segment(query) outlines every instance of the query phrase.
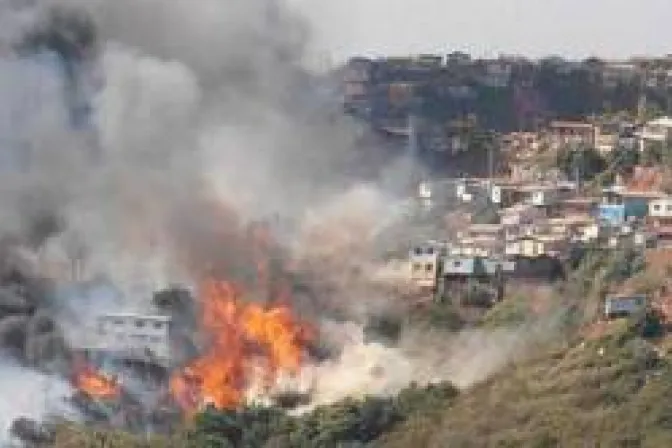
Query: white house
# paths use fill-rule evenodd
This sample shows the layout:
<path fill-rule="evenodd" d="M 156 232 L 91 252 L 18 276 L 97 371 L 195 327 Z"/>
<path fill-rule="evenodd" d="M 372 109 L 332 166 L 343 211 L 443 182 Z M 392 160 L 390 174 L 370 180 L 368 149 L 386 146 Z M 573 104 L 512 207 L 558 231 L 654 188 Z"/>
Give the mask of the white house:
<path fill-rule="evenodd" d="M 649 217 L 654 218 L 672 218 L 672 197 L 670 196 L 660 198 L 652 199 L 648 205 L 648 213 Z"/>
<path fill-rule="evenodd" d="M 409 255 L 410 275 L 411 282 L 417 286 L 423 288 L 431 288 L 435 287 L 438 274 L 439 262 L 440 257 L 448 254 L 449 248 L 447 243 L 431 241 L 417 246 L 412 249 Z"/>
<path fill-rule="evenodd" d="M 98 316 L 95 321 L 95 325 L 87 329 L 86 334 L 79 342 L 82 346 L 76 348 L 94 352 L 101 352 L 124 359 L 146 360 L 150 359 L 162 362 L 169 362 L 171 357 L 170 344 L 170 316 L 153 316 L 137 314 L 123 314 L 109 314 Z"/>
<path fill-rule="evenodd" d="M 535 207 L 530 204 L 519 203 L 508 208 L 502 209 L 500 212 L 501 223 L 505 226 L 516 226 L 530 224 L 536 220 L 541 219 L 546 217 L 546 212 L 542 209 Z"/>
<path fill-rule="evenodd" d="M 545 185 L 526 185 L 519 188 L 519 190 L 526 196 L 526 203 L 536 207 L 544 207 L 552 205 L 558 202 L 560 194 L 557 187 Z"/>
<path fill-rule="evenodd" d="M 640 151 L 644 151 L 647 144 L 654 143 L 664 144 L 672 139 L 672 117 L 665 116 L 647 122 L 639 132 L 638 136 L 640 145 L 639 146 Z"/>

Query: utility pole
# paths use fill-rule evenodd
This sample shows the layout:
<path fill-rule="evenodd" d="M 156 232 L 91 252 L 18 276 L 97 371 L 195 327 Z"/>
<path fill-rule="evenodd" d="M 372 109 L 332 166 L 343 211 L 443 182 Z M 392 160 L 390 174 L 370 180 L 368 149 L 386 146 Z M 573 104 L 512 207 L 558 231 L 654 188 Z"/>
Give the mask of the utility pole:
<path fill-rule="evenodd" d="M 418 168 L 419 160 L 419 147 L 418 124 L 418 116 L 417 114 L 419 110 L 418 104 L 418 100 L 414 99 L 410 107 L 407 117 L 408 140 L 407 141 L 407 156 L 409 160 L 409 166 L 408 181 L 409 185 L 414 191 L 417 190 L 419 180 L 420 182 Z"/>
<path fill-rule="evenodd" d="M 493 145 L 489 140 L 487 144 L 488 166 L 488 178 L 490 182 L 492 182 L 494 167 L 493 168 L 494 163 L 493 156 Z"/>

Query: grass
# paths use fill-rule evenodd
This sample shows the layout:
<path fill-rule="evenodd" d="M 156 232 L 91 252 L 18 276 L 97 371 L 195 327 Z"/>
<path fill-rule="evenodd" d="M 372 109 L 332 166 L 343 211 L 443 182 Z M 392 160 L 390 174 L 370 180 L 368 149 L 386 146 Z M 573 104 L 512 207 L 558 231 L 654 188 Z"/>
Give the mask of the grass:
<path fill-rule="evenodd" d="M 431 419 L 404 423 L 379 441 L 379 448 L 426 447 L 553 447 L 557 446 L 641 447 L 672 446 L 672 364 L 669 358 L 658 358 L 655 346 L 627 332 L 627 326 L 614 326 L 610 334 L 598 339 L 580 342 L 564 350 L 556 349 L 539 358 L 509 368 L 486 382 L 462 394 L 453 405 Z"/>

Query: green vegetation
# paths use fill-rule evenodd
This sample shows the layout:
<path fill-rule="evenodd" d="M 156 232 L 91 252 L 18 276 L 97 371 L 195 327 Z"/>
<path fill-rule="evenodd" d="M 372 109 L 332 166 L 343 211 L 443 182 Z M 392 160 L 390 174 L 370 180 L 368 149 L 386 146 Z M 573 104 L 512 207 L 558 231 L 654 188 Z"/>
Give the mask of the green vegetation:
<path fill-rule="evenodd" d="M 568 148 L 560 151 L 557 156 L 557 167 L 561 170 L 570 178 L 575 178 L 578 171 L 580 179 L 589 181 L 594 179 L 597 175 L 603 172 L 607 167 L 607 161 L 594 148 L 576 148 L 572 149 Z"/>
<path fill-rule="evenodd" d="M 672 367 L 669 358 L 660 356 L 652 344 L 633 335 L 623 322 L 615 322 L 609 334 L 602 338 L 578 343 L 568 348 L 555 350 L 540 358 L 512 367 L 462 395 L 450 406 L 431 418 L 409 419 L 384 436 L 376 446 L 383 448 L 421 447 L 478 447 L 633 446 L 649 447 L 668 446 L 672 443 Z"/>
<path fill-rule="evenodd" d="M 348 399 L 298 415 L 291 415 L 278 408 L 251 407 L 223 412 L 210 409 L 199 415 L 188 427 L 177 428 L 168 436 L 140 437 L 113 431 L 87 430 L 77 426 L 62 426 L 58 432 L 54 448 L 79 447 L 103 448 L 322 448 L 567 447 L 649 447 L 672 446 L 672 356 L 664 347 L 672 347 L 666 340 L 660 315 L 652 311 L 610 322 L 596 322 L 599 301 L 607 292 L 617 292 L 621 285 L 631 282 L 641 289 L 648 285 L 654 290 L 660 285 L 660 278 L 647 268 L 642 252 L 633 248 L 607 251 L 589 248 L 573 256 L 567 281 L 548 289 L 547 303 L 536 296 L 519 292 L 492 307 L 475 324 L 486 329 L 514 328 L 538 318 L 539 309 L 547 316 L 560 317 L 548 331 L 556 332 L 549 342 L 540 342 L 527 360 L 513 361 L 487 381 L 461 392 L 448 383 L 423 387 L 412 385 L 393 397 L 366 397 L 362 399 Z M 455 332 L 466 325 L 454 300 L 432 302 L 404 317 L 381 316 L 372 320 L 367 328 L 368 337 L 394 342 L 407 324 L 420 329 Z"/>
<path fill-rule="evenodd" d="M 517 295 L 506 299 L 498 304 L 488 311 L 481 322 L 485 328 L 514 327 L 519 324 L 523 323 L 532 317 L 530 306 L 530 297 L 521 295 Z"/>
<path fill-rule="evenodd" d="M 354 447 L 387 448 L 428 447 L 548 447 L 561 446 L 656 447 L 672 445 L 672 364 L 669 357 L 650 342 L 638 336 L 629 321 L 614 321 L 602 337 L 580 341 L 566 347 L 558 347 L 539 357 L 517 365 L 512 365 L 486 382 L 460 394 L 448 384 L 423 388 L 412 386 L 393 398 L 351 399 L 315 410 L 299 417 L 292 417 L 277 409 L 251 408 L 227 412 L 207 411 L 198 417 L 191 428 L 176 432 L 171 438 L 155 438 L 148 440 L 114 432 L 84 431 L 65 426 L 59 433 L 56 447 L 159 448 L 221 448 L 238 447 L 253 448 Z"/>
<path fill-rule="evenodd" d="M 450 331 L 455 331 L 461 329 L 465 323 L 459 312 L 453 304 L 448 299 L 443 302 L 433 302 L 423 309 L 415 310 L 409 315 L 407 323 L 419 329 L 428 329 Z"/>
<path fill-rule="evenodd" d="M 148 439 L 110 431 L 86 431 L 73 426 L 63 426 L 58 433 L 54 447 L 61 448 L 72 446 L 87 448 L 268 448 L 304 448 L 363 447 L 403 422 L 428 416 L 448 406 L 458 395 L 457 390 L 448 383 L 420 388 L 414 384 L 394 398 L 367 397 L 361 400 L 350 399 L 328 406 L 319 407 L 301 416 L 293 417 L 279 409 L 254 407 L 222 412 L 214 410 L 208 410 L 197 416 L 191 427 L 177 431 L 170 438 L 154 437 Z"/>

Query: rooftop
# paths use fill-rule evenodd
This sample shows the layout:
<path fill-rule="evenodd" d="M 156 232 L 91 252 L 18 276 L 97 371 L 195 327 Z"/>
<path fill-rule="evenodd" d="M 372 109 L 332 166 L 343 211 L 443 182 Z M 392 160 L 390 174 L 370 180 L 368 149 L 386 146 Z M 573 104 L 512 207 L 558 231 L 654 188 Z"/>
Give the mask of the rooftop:
<path fill-rule="evenodd" d="M 663 116 L 650 121 L 646 124 L 649 126 L 653 126 L 670 127 L 672 128 L 672 117 L 667 116 Z"/>
<path fill-rule="evenodd" d="M 112 313 L 99 316 L 98 315 L 98 319 L 111 319 L 115 318 L 124 319 L 136 319 L 151 320 L 168 322 L 171 321 L 171 317 L 164 315 L 146 315 L 138 313 Z"/>

